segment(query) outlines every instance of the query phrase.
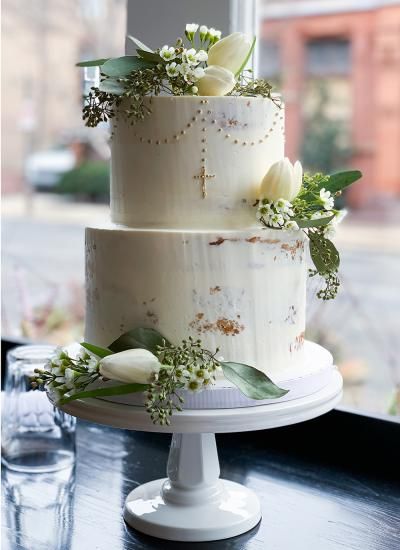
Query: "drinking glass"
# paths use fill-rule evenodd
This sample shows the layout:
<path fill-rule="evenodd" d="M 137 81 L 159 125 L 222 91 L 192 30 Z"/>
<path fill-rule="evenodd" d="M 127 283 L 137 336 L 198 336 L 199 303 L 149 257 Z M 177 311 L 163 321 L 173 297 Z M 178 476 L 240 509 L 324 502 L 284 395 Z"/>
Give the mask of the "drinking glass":
<path fill-rule="evenodd" d="M 7 354 L 7 368 L 2 419 L 2 462 L 11 470 L 22 472 L 50 472 L 60 470 L 74 464 L 75 458 L 75 427 L 76 419 L 62 412 L 49 401 L 46 394 L 43 390 L 32 390 L 31 385 L 31 378 L 34 374 L 34 368 L 43 368 L 47 360 L 54 355 L 55 346 L 29 345 L 16 347 Z"/>

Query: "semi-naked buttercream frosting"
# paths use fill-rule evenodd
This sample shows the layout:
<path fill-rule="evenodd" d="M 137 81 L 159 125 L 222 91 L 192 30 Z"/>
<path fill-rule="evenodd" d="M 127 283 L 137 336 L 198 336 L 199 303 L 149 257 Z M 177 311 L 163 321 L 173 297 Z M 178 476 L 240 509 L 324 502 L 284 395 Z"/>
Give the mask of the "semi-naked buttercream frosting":
<path fill-rule="evenodd" d="M 305 322 L 305 296 L 306 274 L 303 233 L 262 229 L 256 223 L 254 205 L 261 180 L 270 166 L 284 156 L 283 111 L 271 99 L 239 97 L 157 97 L 147 100 L 152 111 L 144 120 L 133 125 L 118 119 L 114 123 L 112 143 L 111 210 L 112 225 L 86 229 L 86 271 L 87 295 L 86 340 L 105 347 L 121 334 L 135 327 L 153 327 L 177 345 L 188 336 L 200 337 L 204 347 L 213 351 L 218 347 L 225 360 L 246 363 L 271 374 L 302 369 Z"/>
<path fill-rule="evenodd" d="M 261 180 L 270 166 L 283 157 L 284 149 L 283 123 L 284 111 L 270 99 L 239 97 L 155 97 L 146 101 L 153 112 L 143 120 L 133 125 L 122 118 L 115 123 L 113 129 L 111 167 L 111 221 L 133 227 L 200 229 L 221 228 L 240 228 L 254 224 L 254 203 Z M 203 199 L 203 190 L 208 195 Z"/>

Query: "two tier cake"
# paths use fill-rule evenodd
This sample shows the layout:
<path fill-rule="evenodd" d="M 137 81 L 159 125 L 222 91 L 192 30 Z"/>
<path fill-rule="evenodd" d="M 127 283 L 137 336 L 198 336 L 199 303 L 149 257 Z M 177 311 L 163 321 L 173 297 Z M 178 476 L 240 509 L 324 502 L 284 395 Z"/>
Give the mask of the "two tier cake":
<path fill-rule="evenodd" d="M 252 365 L 271 375 L 302 368 L 305 321 L 305 297 L 306 271 L 303 233 L 263 229 L 257 223 L 253 210 L 261 180 L 271 165 L 284 157 L 284 109 L 268 98 L 239 97 L 155 97 L 148 101 L 152 114 L 133 125 L 121 118 L 113 125 L 111 172 L 111 224 L 86 230 L 86 273 L 87 295 L 86 340 L 105 347 L 132 326 L 154 327 L 174 343 L 191 336 L 200 338 L 207 349 L 218 348 L 224 358 Z"/>
<path fill-rule="evenodd" d="M 220 31 L 195 24 L 186 25 L 185 38 L 153 50 L 131 36 L 138 50 L 135 56 L 80 62 L 81 67 L 100 66 L 100 84 L 90 90 L 82 114 L 88 127 L 111 121 L 111 219 L 108 225 L 86 228 L 86 332 L 77 357 L 62 349 L 38 375 L 35 385 L 45 385 L 56 403 L 95 397 L 144 406 L 155 424 L 168 425 L 172 414 L 184 406 L 205 408 L 247 406 L 283 399 L 295 399 L 316 391 L 328 382 L 324 373 L 332 369 L 332 356 L 318 346 L 305 342 L 306 244 L 313 264 L 307 275 L 319 275 L 323 286 L 316 295 L 323 300 L 334 298 L 338 289 L 339 254 L 330 238 L 344 213 L 335 208 L 334 198 L 362 175 L 357 171 L 329 174 L 303 174 L 301 163 L 284 158 L 284 106 L 279 96 L 272 94 L 270 83 L 253 77 L 245 68 L 254 48 L 255 39 L 238 32 L 221 39 Z"/>

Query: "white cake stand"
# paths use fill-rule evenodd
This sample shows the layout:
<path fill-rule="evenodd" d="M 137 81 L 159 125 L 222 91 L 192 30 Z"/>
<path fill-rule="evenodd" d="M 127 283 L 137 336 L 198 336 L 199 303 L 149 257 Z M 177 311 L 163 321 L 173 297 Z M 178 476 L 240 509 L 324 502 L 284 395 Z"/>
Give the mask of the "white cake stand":
<path fill-rule="evenodd" d="M 244 533 L 254 527 L 261 519 L 260 501 L 254 492 L 240 484 L 219 478 L 220 470 L 214 433 L 251 431 L 288 425 L 314 418 L 329 411 L 339 402 L 342 392 L 342 377 L 333 366 L 329 379 L 323 388 L 307 396 L 287 401 L 256 406 L 224 409 L 188 409 L 173 415 L 171 425 L 161 427 L 153 424 L 143 407 L 105 401 L 98 399 L 76 400 L 60 407 L 67 413 L 91 421 L 119 428 L 143 431 L 173 433 L 167 467 L 167 478 L 147 482 L 130 492 L 125 502 L 124 519 L 132 527 L 148 535 L 170 540 L 195 542 L 225 539 Z"/>

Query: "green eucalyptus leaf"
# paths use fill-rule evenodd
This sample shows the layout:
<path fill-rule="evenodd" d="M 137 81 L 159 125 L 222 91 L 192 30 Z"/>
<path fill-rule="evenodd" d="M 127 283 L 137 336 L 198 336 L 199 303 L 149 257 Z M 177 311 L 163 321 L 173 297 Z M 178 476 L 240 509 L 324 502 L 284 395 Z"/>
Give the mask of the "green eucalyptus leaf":
<path fill-rule="evenodd" d="M 256 39 L 256 37 L 254 37 L 252 43 L 246 56 L 242 64 L 239 69 L 236 73 L 235 75 L 236 79 L 242 72 L 246 66 L 252 54 L 255 47 Z"/>
<path fill-rule="evenodd" d="M 142 42 L 138 39 L 132 36 L 133 35 L 128 35 L 127 38 L 133 42 L 139 49 L 148 52 L 153 53 L 153 50 L 147 46 Z"/>
<path fill-rule="evenodd" d="M 331 192 L 331 194 L 335 194 L 336 192 L 341 191 L 362 177 L 362 173 L 357 170 L 352 171 L 346 171 L 333 174 L 329 176 L 329 181 L 325 184 L 325 188 Z"/>
<path fill-rule="evenodd" d="M 134 71 L 147 68 L 153 65 L 147 61 L 136 56 L 124 56 L 122 57 L 110 59 L 103 64 L 101 68 L 101 71 L 104 75 L 112 77 L 118 77 L 127 75 Z"/>
<path fill-rule="evenodd" d="M 338 251 L 332 242 L 321 235 L 310 232 L 309 235 L 309 245 L 311 258 L 319 274 L 325 274 L 329 272 L 335 271 L 339 268 L 340 258 Z"/>
<path fill-rule="evenodd" d="M 153 64 L 164 63 L 164 61 L 160 56 L 158 53 L 151 52 L 145 51 L 147 50 L 138 49 L 137 52 L 140 57 L 149 62 Z"/>
<path fill-rule="evenodd" d="M 68 397 L 62 398 L 59 402 L 61 405 L 77 399 L 91 398 L 111 396 L 118 395 L 122 395 L 132 393 L 145 392 L 149 387 L 149 385 L 143 384 L 131 383 L 133 384 L 126 384 L 118 386 L 114 386 L 106 388 L 101 388 L 97 389 L 78 392 Z"/>
<path fill-rule="evenodd" d="M 154 354 L 157 352 L 157 346 L 168 345 L 170 344 L 159 332 L 151 328 L 145 328 L 139 327 L 125 333 L 113 342 L 109 347 L 112 351 L 117 352 L 138 348 L 142 349 L 146 349 Z"/>
<path fill-rule="evenodd" d="M 105 357 L 114 353 L 114 352 L 107 348 L 103 348 L 86 342 L 81 342 L 80 345 L 84 348 L 97 356 L 101 358 Z"/>
<path fill-rule="evenodd" d="M 294 220 L 298 225 L 301 228 L 308 228 L 324 226 L 328 224 L 332 221 L 335 216 L 335 214 L 330 215 L 332 216 L 321 218 L 315 219 L 305 220 L 294 218 Z"/>
<path fill-rule="evenodd" d="M 253 367 L 245 364 L 230 362 L 221 362 L 221 364 L 225 377 L 237 386 L 240 391 L 249 398 L 258 400 L 279 398 L 288 393 L 288 390 L 280 388 L 271 381 L 264 373 Z"/>
<path fill-rule="evenodd" d="M 120 82 L 114 79 L 108 78 L 101 80 L 101 81 L 99 85 L 99 90 L 103 92 L 105 92 L 116 95 L 122 95 L 126 90 L 125 86 Z"/>
<path fill-rule="evenodd" d="M 101 66 L 110 59 L 108 58 L 102 58 L 93 60 L 85 61 L 84 61 L 76 63 L 76 66 L 81 67 L 90 67 Z"/>

